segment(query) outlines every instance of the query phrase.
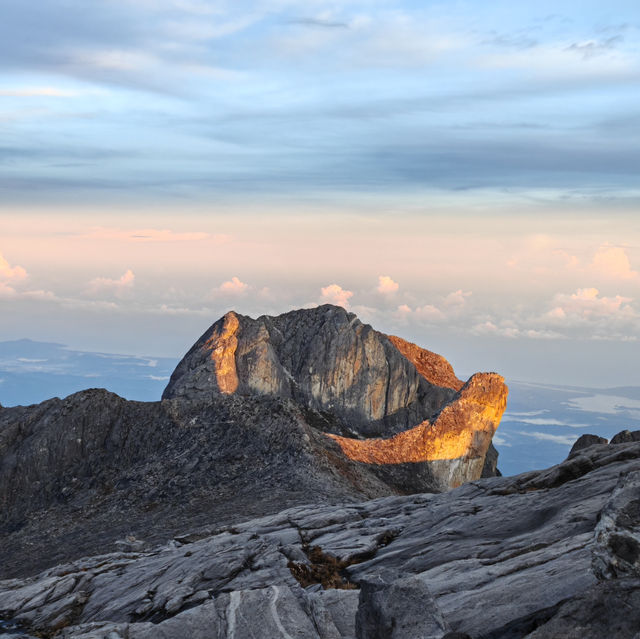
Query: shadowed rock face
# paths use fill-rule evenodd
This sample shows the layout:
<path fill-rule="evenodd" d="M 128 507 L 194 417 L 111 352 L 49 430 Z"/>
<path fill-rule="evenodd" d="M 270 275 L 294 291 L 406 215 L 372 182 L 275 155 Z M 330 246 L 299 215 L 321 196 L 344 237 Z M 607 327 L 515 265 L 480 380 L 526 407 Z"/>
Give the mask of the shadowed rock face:
<path fill-rule="evenodd" d="M 340 307 L 326 305 L 313 309 L 294 311 L 275 317 L 263 316 L 255 320 L 230 312 L 213 325 L 194 345 L 177 367 L 163 395 L 165 399 L 181 397 L 190 399 L 206 397 L 214 393 L 265 394 L 292 399 L 315 410 L 331 413 L 341 424 L 334 423 L 333 428 L 344 434 L 359 436 L 376 436 L 387 435 L 415 426 L 434 414 L 454 396 L 459 387 L 452 370 L 447 374 L 426 376 L 422 373 L 429 355 L 438 360 L 432 369 L 451 368 L 441 356 L 424 351 L 419 370 L 409 356 L 409 349 L 399 350 L 394 340 L 419 350 L 408 343 L 377 332 Z"/>
<path fill-rule="evenodd" d="M 284 505 L 357 499 L 409 491 L 376 477 L 368 466 L 348 460 L 331 440 L 308 424 L 300 408 L 290 401 L 272 397 L 220 395 L 205 402 L 171 400 L 149 403 L 128 401 L 104 390 L 94 389 L 27 407 L 3 408 L 0 416 L 0 576 L 26 574 L 84 554 L 116 550 L 115 542 L 131 535 L 146 542 L 161 542 L 176 533 L 210 524 L 222 525 L 280 510 Z M 430 475 L 413 489 L 432 489 Z"/>

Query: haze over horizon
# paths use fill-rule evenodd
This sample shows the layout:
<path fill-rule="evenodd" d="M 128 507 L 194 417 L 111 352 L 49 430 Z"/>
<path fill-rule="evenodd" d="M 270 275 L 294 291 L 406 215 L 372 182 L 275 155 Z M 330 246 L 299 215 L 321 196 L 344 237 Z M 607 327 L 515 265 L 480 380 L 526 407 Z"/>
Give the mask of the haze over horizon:
<path fill-rule="evenodd" d="M 633 2 L 420 2 L 385 0 L 327 2 L 182 0 L 109 0 L 87 6 L 77 0 L 42 0 L 37 6 L 6 0 L 0 34 L 0 341 L 23 338 L 64 343 L 75 349 L 179 358 L 209 325 L 230 308 L 254 316 L 327 302 L 343 305 L 379 330 L 403 336 L 448 358 L 460 375 L 491 369 L 513 379 L 599 387 L 640 385 L 638 362 L 640 330 L 640 115 L 640 16 Z"/>

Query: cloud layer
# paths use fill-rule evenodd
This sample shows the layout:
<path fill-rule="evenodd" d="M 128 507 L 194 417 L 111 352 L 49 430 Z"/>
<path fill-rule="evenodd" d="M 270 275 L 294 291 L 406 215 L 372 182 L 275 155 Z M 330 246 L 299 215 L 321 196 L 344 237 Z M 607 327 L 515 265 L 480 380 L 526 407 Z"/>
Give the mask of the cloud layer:
<path fill-rule="evenodd" d="M 546 197 L 563 206 L 569 199 L 638 201 L 635 167 L 640 161 L 637 116 L 640 30 L 628 5 L 614 1 L 616 20 L 608 23 L 594 3 L 568 3 L 561 19 L 541 19 L 558 8 L 548 0 L 507 10 L 501 1 L 482 6 L 426 3 L 313 0 L 302 12 L 294 0 L 260 0 L 256 2 L 112 0 L 85 11 L 79 0 L 40 0 L 37 13 L 20 0 L 6 0 L 0 29 L 0 67 L 8 78 L 0 86 L 5 103 L 0 120 L 12 121 L 15 135 L 0 133 L 0 156 L 15 168 L 0 180 L 4 201 L 61 201 L 73 194 L 90 199 L 98 192 L 114 203 L 124 198 L 135 201 L 206 201 L 216 194 L 239 199 L 298 193 L 330 195 L 371 191 L 389 196 L 473 190 L 480 196 L 503 197 L 505 188 L 527 199 Z"/>

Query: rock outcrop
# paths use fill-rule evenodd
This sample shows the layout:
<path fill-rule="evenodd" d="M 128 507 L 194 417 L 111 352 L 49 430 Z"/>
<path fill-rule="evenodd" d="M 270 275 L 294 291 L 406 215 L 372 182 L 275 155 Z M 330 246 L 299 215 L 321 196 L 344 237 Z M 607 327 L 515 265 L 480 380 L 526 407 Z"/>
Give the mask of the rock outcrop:
<path fill-rule="evenodd" d="M 439 356 L 422 350 L 422 357 L 410 358 L 409 347 L 420 348 L 377 332 L 341 307 L 326 305 L 317 308 L 294 311 L 275 317 L 263 316 L 255 320 L 231 311 L 211 326 L 179 363 L 163 395 L 164 399 L 184 398 L 201 399 L 215 393 L 248 395 L 261 394 L 289 398 L 305 406 L 332 415 L 325 428 L 354 436 L 384 436 L 415 426 L 439 411 L 444 404 L 453 399 L 459 387 L 452 370 L 445 374 L 422 374 L 451 367 Z M 400 351 L 396 342 L 408 346 Z M 428 366 L 429 355 L 434 363 Z"/>
<path fill-rule="evenodd" d="M 326 306 L 255 320 L 230 312 L 203 335 L 176 368 L 161 402 L 130 402 L 104 390 L 90 390 L 30 407 L 3 408 L 0 412 L 0 576 L 23 575 L 81 555 L 118 547 L 142 548 L 182 531 L 214 522 L 223 526 L 307 502 L 326 503 L 449 489 L 487 473 L 487 450 L 506 404 L 507 389 L 500 375 L 480 372 L 463 385 L 444 358 L 397 338 L 376 332 L 340 307 Z"/>
<path fill-rule="evenodd" d="M 608 440 L 602 437 L 590 434 L 583 434 L 576 440 L 571 449 L 569 455 L 570 456 L 576 453 L 585 448 L 598 444 L 607 444 Z"/>
<path fill-rule="evenodd" d="M 508 390 L 501 376 L 494 374 L 475 374 L 466 384 L 457 378 L 450 364 L 441 356 L 396 337 L 377 332 L 341 307 L 326 305 L 313 309 L 294 311 L 276 317 L 262 316 L 256 320 L 230 312 L 213 325 L 193 346 L 177 367 L 163 395 L 164 399 L 209 397 L 212 393 L 249 395 L 262 394 L 288 398 L 330 417 L 315 426 L 327 430 L 351 460 L 373 465 L 428 464 L 438 489 L 449 488 L 491 472 L 491 464 L 485 465 L 486 454 L 505 408 Z"/>
<path fill-rule="evenodd" d="M 611 440 L 610 444 L 626 443 L 636 441 L 640 441 L 640 431 L 635 431 L 623 430 L 614 436 Z"/>
<path fill-rule="evenodd" d="M 0 616 L 6 624 L 18 624 L 27 633 L 70 639 L 206 639 L 242 639 L 259 636 L 268 639 L 401 639 L 461 637 L 476 639 L 636 639 L 640 623 L 639 533 L 640 441 L 614 445 L 594 444 L 556 467 L 508 478 L 490 478 L 469 483 L 447 493 L 389 497 L 335 506 L 312 504 L 208 532 L 177 536 L 164 546 L 85 558 L 52 568 L 32 578 L 0 581 Z"/>
<path fill-rule="evenodd" d="M 444 406 L 437 417 L 387 439 L 370 439 L 362 440 L 329 435 L 339 444 L 346 456 L 353 460 L 374 465 L 398 464 L 409 462 L 431 462 L 432 466 L 439 465 L 439 471 L 433 474 L 440 479 L 442 489 L 459 485 L 470 478 L 480 478 L 485 461 L 485 457 L 495 430 L 506 407 L 507 391 L 502 377 L 495 374 L 480 373 L 473 376 L 461 389 L 455 400 Z"/>

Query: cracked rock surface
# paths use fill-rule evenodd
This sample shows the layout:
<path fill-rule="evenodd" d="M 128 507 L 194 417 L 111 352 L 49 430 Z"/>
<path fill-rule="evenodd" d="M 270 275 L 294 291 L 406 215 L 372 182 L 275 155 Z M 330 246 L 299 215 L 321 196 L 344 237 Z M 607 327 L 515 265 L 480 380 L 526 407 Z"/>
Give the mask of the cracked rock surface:
<path fill-rule="evenodd" d="M 158 548 L 95 556 L 56 566 L 33 577 L 0 581 L 0 618 L 20 624 L 26 633 L 78 639 L 198 638 L 237 639 L 378 639 L 442 639 L 448 632 L 466 633 L 473 639 L 596 639 L 609 636 L 618 639 L 635 639 L 640 625 L 640 580 L 638 572 L 640 441 L 611 445 L 599 444 L 586 448 L 556 467 L 508 478 L 481 479 L 444 494 L 389 496 L 340 506 L 317 504 L 301 506 L 220 529 L 180 535 Z M 290 566 L 329 556 L 335 557 L 335 563 L 355 589 L 324 589 L 322 583 L 300 585 Z M 366 624 L 374 617 L 378 620 L 373 629 Z"/>

